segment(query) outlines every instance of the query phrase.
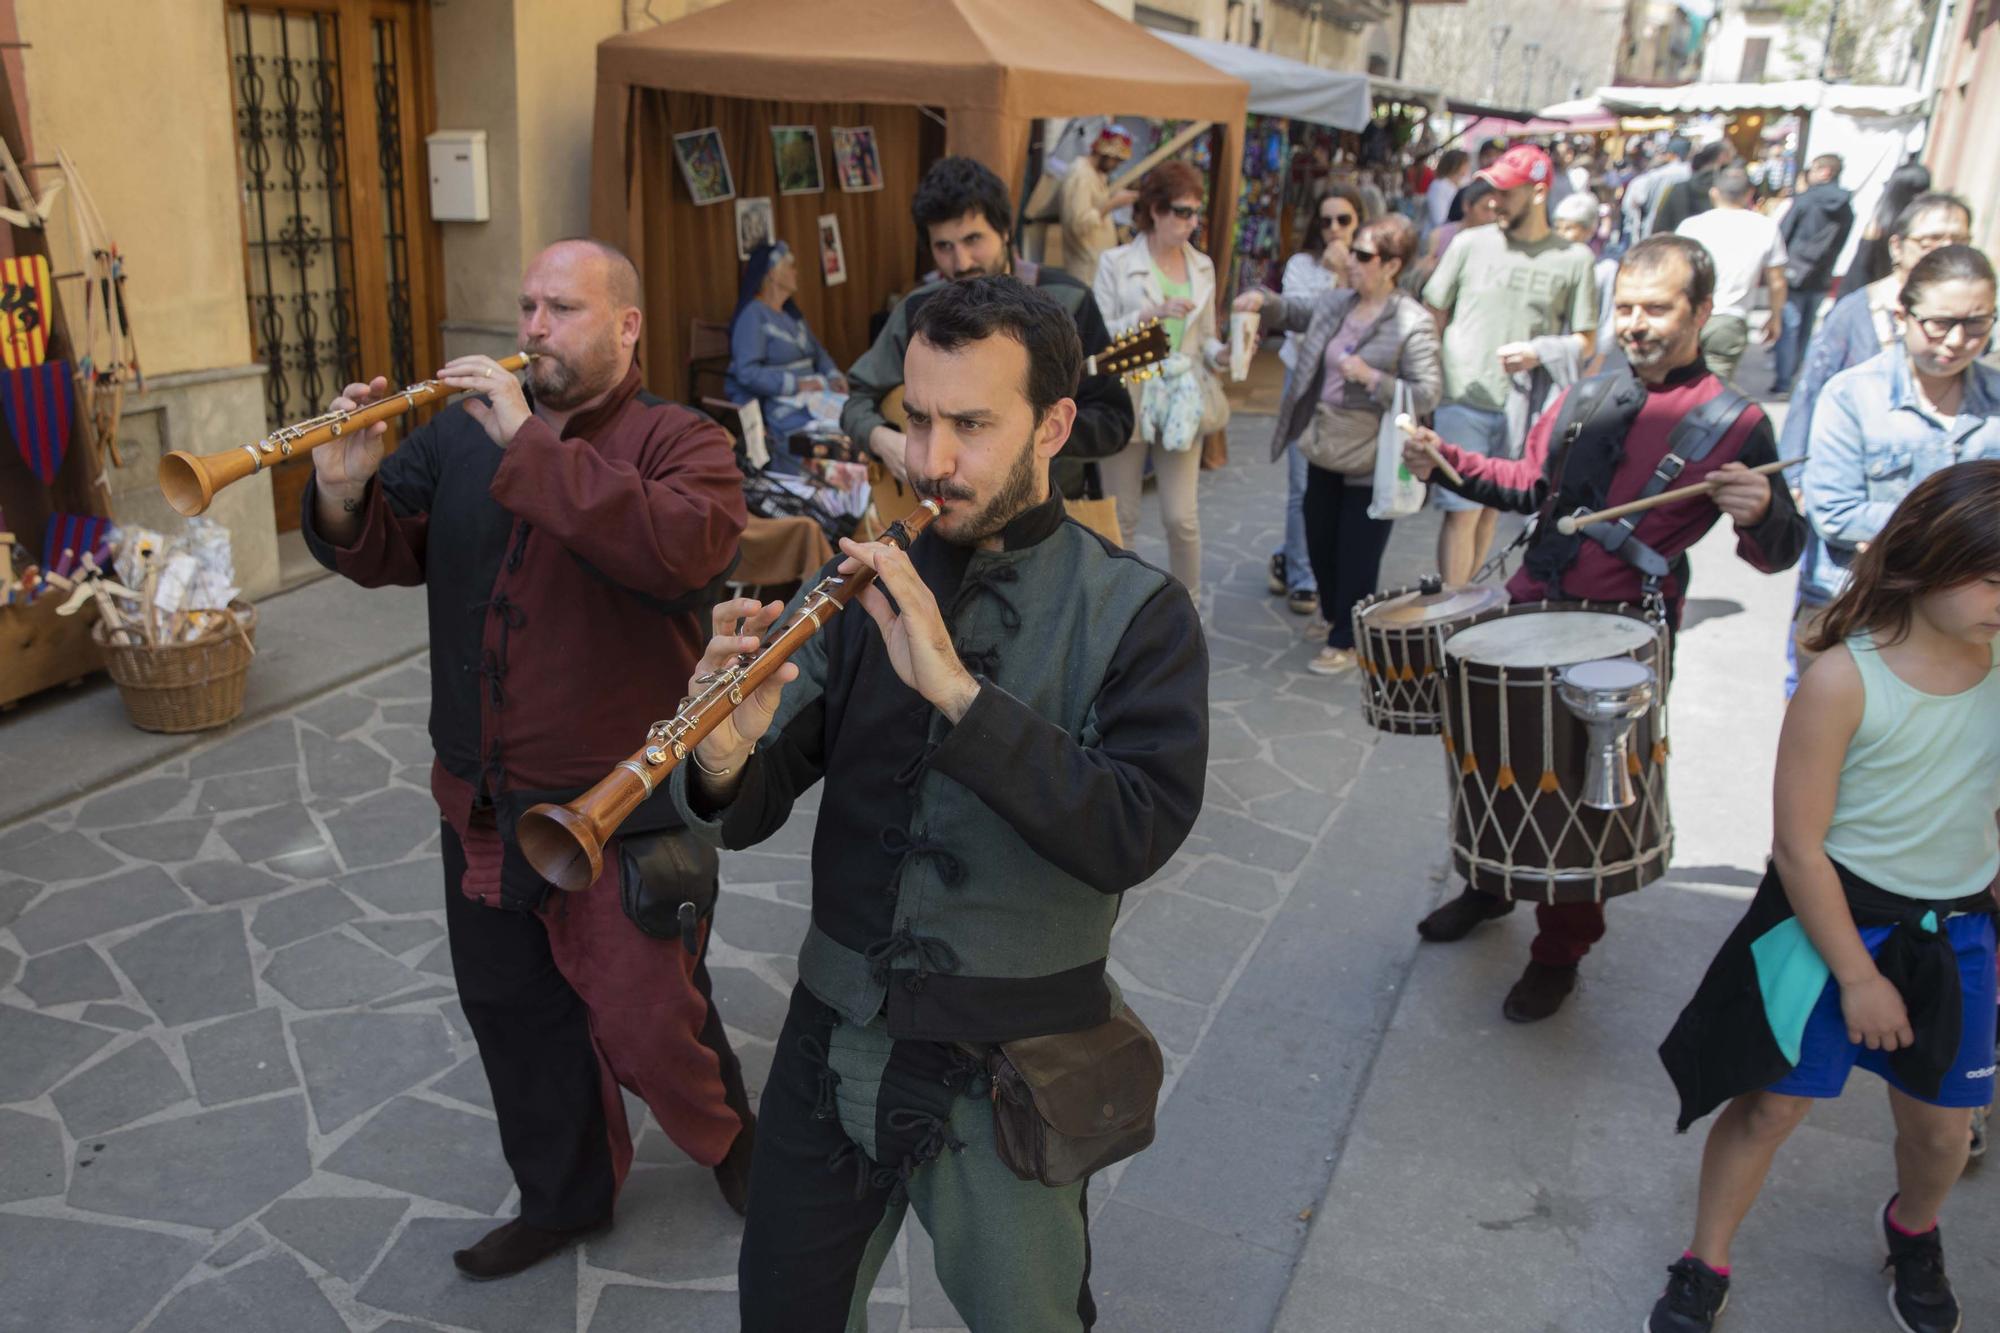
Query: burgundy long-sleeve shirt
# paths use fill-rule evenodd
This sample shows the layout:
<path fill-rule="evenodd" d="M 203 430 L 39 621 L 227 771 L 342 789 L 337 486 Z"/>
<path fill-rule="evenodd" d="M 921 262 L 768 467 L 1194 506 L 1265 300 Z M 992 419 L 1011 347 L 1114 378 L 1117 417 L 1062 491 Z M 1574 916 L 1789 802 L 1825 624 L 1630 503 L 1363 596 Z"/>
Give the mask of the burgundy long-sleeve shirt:
<path fill-rule="evenodd" d="M 1647 386 L 1644 400 L 1626 432 L 1602 509 L 1636 499 L 1668 450 L 1670 433 L 1681 420 L 1722 391 L 1722 382 L 1699 361 L 1669 374 L 1661 384 Z M 1553 484 L 1560 491 L 1560 479 L 1548 476 L 1550 447 L 1567 391 L 1552 401 L 1531 428 L 1520 459 L 1490 458 L 1444 443 L 1439 451 L 1466 481 L 1454 487 L 1439 472 L 1432 480 L 1484 505 L 1524 513 L 1538 513 Z M 1674 569 L 1662 588 L 1676 620 L 1685 591 L 1685 565 L 1679 558 L 1724 515 L 1707 495 L 1697 495 L 1643 512 L 1633 536 L 1659 553 Z M 1756 525 L 1737 529 L 1739 556 L 1762 572 L 1776 572 L 1795 564 L 1804 543 L 1804 522 L 1781 479 L 1772 477 L 1770 509 Z M 1562 579 L 1561 595 L 1569 599 L 1638 602 L 1644 593 L 1641 573 L 1623 558 L 1586 537 Z M 1751 404 L 1703 459 L 1689 465 L 1671 486 L 1693 486 L 1732 460 L 1753 467 L 1778 460 L 1773 430 L 1763 410 Z M 1506 586 L 1514 602 L 1541 600 L 1554 592 L 1523 564 Z M 1537 540 L 1554 535 L 1555 511 Z M 1590 448 L 1592 436 L 1587 432 L 1576 447 Z"/>
<path fill-rule="evenodd" d="M 319 562 L 363 586 L 424 585 L 428 594 L 433 690 L 430 731 L 445 781 L 433 782 L 442 803 L 492 800 L 510 837 L 514 808 L 592 784 L 640 745 L 648 724 L 675 709 L 708 635 L 704 590 L 732 566 L 746 518 L 740 478 L 727 435 L 710 420 L 645 393 L 635 367 L 601 406 L 571 418 L 561 435 L 532 417 L 503 451 L 461 407 L 452 407 L 415 432 L 386 460 L 365 494 L 362 529 L 351 546 L 335 547 L 315 529 L 313 486 L 304 497 L 304 535 Z"/>

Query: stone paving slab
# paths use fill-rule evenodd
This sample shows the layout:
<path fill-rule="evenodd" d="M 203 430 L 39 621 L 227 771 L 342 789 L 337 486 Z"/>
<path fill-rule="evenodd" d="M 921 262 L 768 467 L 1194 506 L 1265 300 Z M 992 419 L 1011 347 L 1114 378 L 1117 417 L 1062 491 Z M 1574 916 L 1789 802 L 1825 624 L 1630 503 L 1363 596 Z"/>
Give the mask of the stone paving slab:
<path fill-rule="evenodd" d="M 77 1227 L 79 1256 L 106 1237 L 158 1238 L 134 1296 L 89 1327 L 148 1329 L 295 1303 L 300 1328 L 325 1317 L 312 1289 L 350 1330 L 732 1328 L 738 1221 L 656 1126 L 643 1131 L 617 1230 L 515 1282 L 475 1286 L 455 1277 L 448 1256 L 516 1208 L 475 1050 L 451 987 L 436 845 L 437 817 L 423 781 L 428 665 L 420 656 L 171 754 L 155 769 L 133 764 L 124 783 L 0 829 L 0 947 L 39 962 L 32 993 L 0 969 L 0 1114 L 20 1115 L 34 1164 L 0 1173 L 0 1224 Z M 1382 743 L 1359 722 L 1355 682 L 1310 677 L 1303 621 L 1266 593 L 1264 567 L 1281 518 L 1282 470 L 1261 463 L 1267 421 L 1238 417 L 1236 464 L 1202 479 L 1213 734 L 1211 797 L 1195 836 L 1152 883 L 1131 892 L 1114 935 L 1112 972 L 1167 1049 L 1170 1077 L 1155 1149 L 1093 1183 L 1095 1278 L 1105 1329 L 1233 1331 L 1269 1326 L 1410 953 L 1407 897 L 1430 883 L 1437 838 L 1409 821 L 1434 801 L 1434 751 Z M 815 793 L 767 846 L 724 857 L 725 894 L 710 952 L 717 994 L 754 1098 L 768 1070 L 806 920 Z M 951 1328 L 956 1319 L 930 1273 L 927 1239 L 908 1229 L 870 1301 L 872 1328 L 905 1333 Z M 80 1139 L 62 1116 L 91 1104 L 67 1087 L 119 1058 L 146 1065 L 109 1127 Z M 1383 581 L 1405 582 L 1429 562 L 1430 526 L 1421 518 L 1399 526 Z M 44 1321 L 85 1272 L 65 1262 L 65 1279 L 22 1287 L 19 1318 Z M 1150 497 L 1140 554 L 1163 557 Z M 79 947 L 103 962 L 117 991 L 103 992 Z"/>

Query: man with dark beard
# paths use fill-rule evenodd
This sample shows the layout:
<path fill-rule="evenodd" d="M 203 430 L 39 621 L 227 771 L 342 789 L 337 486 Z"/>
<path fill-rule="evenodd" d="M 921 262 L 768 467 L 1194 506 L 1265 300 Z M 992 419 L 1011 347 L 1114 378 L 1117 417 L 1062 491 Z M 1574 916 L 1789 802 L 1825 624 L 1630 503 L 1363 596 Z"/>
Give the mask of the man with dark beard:
<path fill-rule="evenodd" d="M 1520 460 L 1495 459 L 1458 447 L 1421 428 L 1409 436 L 1404 457 L 1413 474 L 1438 482 L 1486 506 L 1539 516 L 1520 568 L 1506 586 L 1512 601 L 1571 600 L 1656 605 L 1671 631 L 1677 631 L 1689 575 L 1685 553 L 1725 514 L 1736 526 L 1739 557 L 1765 573 L 1791 568 L 1805 545 L 1806 525 L 1781 477 L 1757 475 L 1748 469 L 1778 460 L 1772 428 L 1763 412 L 1709 371 L 1699 349 L 1700 332 L 1712 312 L 1714 268 L 1707 250 L 1687 237 L 1651 236 L 1627 252 L 1616 277 L 1613 300 L 1614 326 L 1630 369 L 1608 371 L 1572 386 L 1535 422 Z M 1553 1015 L 1574 987 L 1579 962 L 1606 929 L 1601 901 L 1539 906 L 1531 961 L 1502 1006 L 1507 1019 L 1529 1023 Z M 1424 918 L 1418 933 L 1431 943 L 1460 940 L 1479 923 L 1511 913 L 1513 901 L 1468 889 Z M 1564 536 L 1555 521 L 1580 509 L 1602 510 L 1664 489 L 1709 481 L 1711 492 Z M 1433 446 L 1463 477 L 1462 485 L 1437 475 L 1425 445 Z"/>
<path fill-rule="evenodd" d="M 849 569 L 866 565 L 879 576 L 694 750 L 666 784 L 693 830 L 728 848 L 751 846 L 777 831 L 808 787 L 824 778 L 814 838 L 811 927 L 799 954 L 799 978 L 765 1088 L 738 1284 L 745 1333 L 830 1333 L 865 1326 L 868 1292 L 910 1206 L 933 1238 L 940 1284 L 973 1333 L 1060 1333 L 1092 1326 L 1086 1180 L 1055 1186 L 1017 1177 L 998 1156 L 987 1060 L 996 1045 L 1039 1036 L 1066 1069 L 1088 1062 L 1088 1032 L 1112 1024 L 1123 1004 L 1104 967 L 1121 894 L 1159 870 L 1185 838 L 1201 806 L 1207 746 L 1208 660 L 1199 618 L 1184 585 L 1068 518 L 1047 473 L 1072 428 L 1081 355 L 1072 318 L 1043 294 L 1004 276 L 950 284 L 916 311 L 906 361 L 909 473 L 943 511 L 909 550 L 843 541 Z M 705 672 L 754 650 L 783 608 L 746 599 L 717 606 Z M 1085 1102 L 1132 1104 L 1108 1086 Z"/>
<path fill-rule="evenodd" d="M 714 423 L 644 392 L 633 357 L 641 326 L 637 272 L 622 252 L 593 240 L 566 240 L 543 250 L 525 270 L 519 304 L 519 345 L 533 354 L 526 390 L 489 356 L 459 356 L 438 373 L 442 383 L 473 394 L 416 430 L 385 460 L 381 425 L 314 451 L 315 477 L 305 490 L 303 532 L 318 561 L 364 586 L 425 585 L 430 609 L 432 790 L 441 811 L 447 928 L 458 991 L 490 1085 L 502 1147 L 520 1190 L 520 1215 L 453 1257 L 464 1276 L 486 1280 L 516 1273 L 606 1225 L 634 1152 L 620 1085 L 635 1091 L 681 1150 L 714 1169 L 725 1197 L 742 1211 L 754 1128 L 740 1072 L 713 1006 L 699 949 L 644 934 L 624 913 L 620 890 L 638 885 L 704 896 L 711 883 L 662 882 L 657 870 L 679 827 L 669 801 L 650 801 L 622 827 L 597 881 L 580 894 L 553 893 L 521 856 L 514 828 L 529 805 L 569 800 L 627 756 L 652 720 L 671 713 L 705 639 L 705 615 L 734 560 L 746 512 L 729 439 Z M 349 384 L 335 410 L 384 397 L 388 384 Z"/>

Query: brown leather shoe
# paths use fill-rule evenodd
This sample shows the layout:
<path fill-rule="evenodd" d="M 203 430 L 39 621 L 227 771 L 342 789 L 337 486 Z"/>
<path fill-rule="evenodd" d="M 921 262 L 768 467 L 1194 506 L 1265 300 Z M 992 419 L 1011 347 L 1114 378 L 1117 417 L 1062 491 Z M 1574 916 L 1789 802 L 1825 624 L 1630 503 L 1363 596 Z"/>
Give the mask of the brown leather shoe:
<path fill-rule="evenodd" d="M 1426 941 L 1440 943 L 1460 940 L 1479 924 L 1507 915 L 1514 910 L 1514 901 L 1468 888 L 1457 897 L 1440 906 L 1422 920 L 1417 927 L 1419 935 Z"/>
<path fill-rule="evenodd" d="M 488 1281 L 517 1274 L 577 1242 L 609 1229 L 612 1220 L 608 1217 L 597 1223 L 573 1230 L 553 1231 L 533 1227 L 516 1218 L 491 1231 L 472 1246 L 454 1253 L 453 1262 L 464 1277 L 477 1281 Z"/>
<path fill-rule="evenodd" d="M 1521 977 L 1510 990 L 1503 1004 L 1503 1016 L 1511 1022 L 1526 1023 L 1541 1021 L 1555 1014 L 1575 987 L 1578 974 L 1577 965 L 1555 966 L 1530 961 Z"/>
<path fill-rule="evenodd" d="M 755 1146 L 756 1120 L 754 1115 L 748 1115 L 724 1160 L 712 1169 L 724 1200 L 738 1216 L 747 1216 L 747 1203 L 751 1164 Z"/>

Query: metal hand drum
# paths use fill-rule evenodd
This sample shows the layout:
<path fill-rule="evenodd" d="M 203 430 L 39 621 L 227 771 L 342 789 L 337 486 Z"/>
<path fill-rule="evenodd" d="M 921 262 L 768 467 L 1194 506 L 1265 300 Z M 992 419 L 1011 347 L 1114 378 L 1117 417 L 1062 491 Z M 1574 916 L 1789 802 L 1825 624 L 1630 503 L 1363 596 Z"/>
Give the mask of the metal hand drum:
<path fill-rule="evenodd" d="M 1506 604 L 1500 589 L 1485 587 L 1444 588 L 1441 579 L 1424 578 L 1418 587 L 1384 591 L 1357 604 L 1352 616 L 1357 660 L 1363 684 L 1364 719 L 1377 730 L 1393 734 L 1436 735 L 1442 728 L 1440 682 L 1445 638 L 1483 614 Z"/>
<path fill-rule="evenodd" d="M 1596 900 L 1637 890 L 1666 872 L 1672 839 L 1665 766 L 1667 743 L 1663 703 L 1667 662 L 1663 633 L 1630 608 L 1538 603 L 1509 607 L 1481 618 L 1445 640 L 1443 670 L 1443 734 L 1451 792 L 1450 836 L 1455 867 L 1473 887 L 1500 896 L 1552 903 Z M 1614 702 L 1590 706 L 1607 713 L 1626 706 L 1618 759 L 1632 799 L 1611 809 L 1595 802 L 1591 779 L 1592 754 L 1603 755 L 1587 721 L 1564 702 L 1564 674 L 1588 663 L 1578 684 L 1597 687 Z M 1637 671 L 1644 671 L 1645 698 L 1636 698 Z"/>
<path fill-rule="evenodd" d="M 1587 726 L 1589 750 L 1581 801 L 1589 808 L 1615 811 L 1633 805 L 1637 799 L 1631 777 L 1629 739 L 1635 720 L 1649 708 L 1653 699 L 1655 676 L 1651 667 L 1630 658 L 1613 658 L 1577 664 L 1561 670 L 1558 692 L 1562 703 Z"/>

